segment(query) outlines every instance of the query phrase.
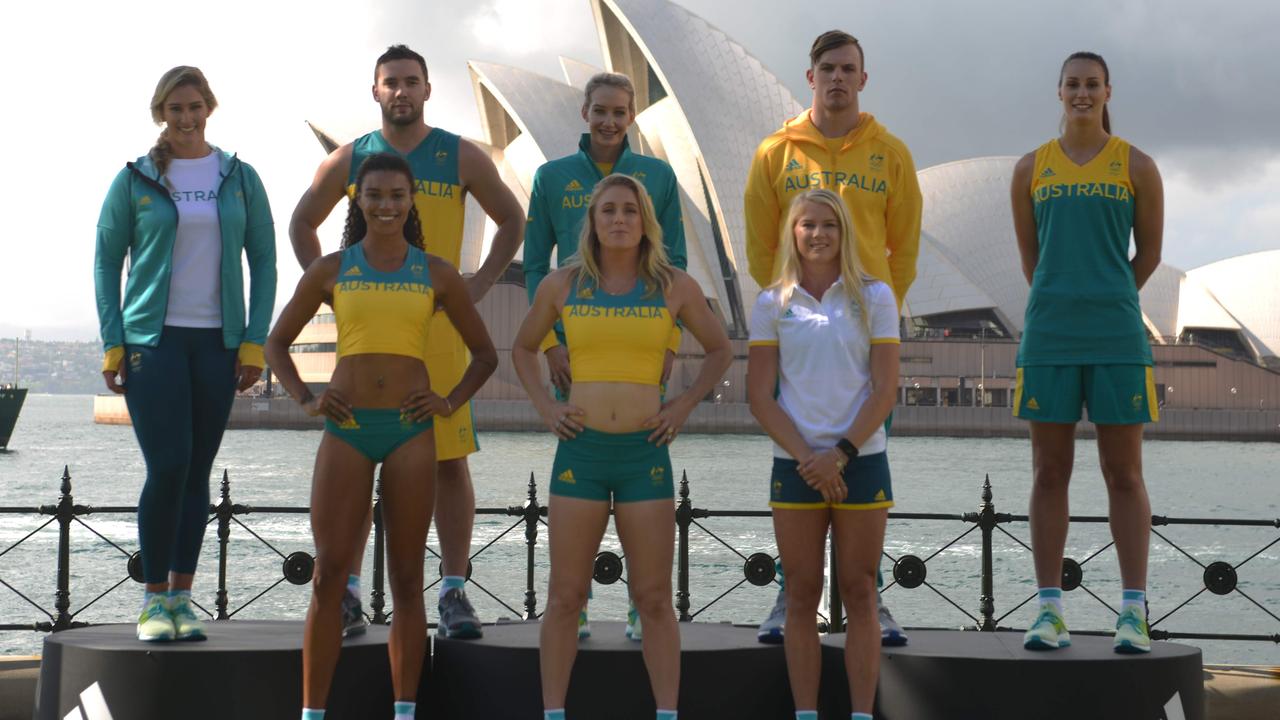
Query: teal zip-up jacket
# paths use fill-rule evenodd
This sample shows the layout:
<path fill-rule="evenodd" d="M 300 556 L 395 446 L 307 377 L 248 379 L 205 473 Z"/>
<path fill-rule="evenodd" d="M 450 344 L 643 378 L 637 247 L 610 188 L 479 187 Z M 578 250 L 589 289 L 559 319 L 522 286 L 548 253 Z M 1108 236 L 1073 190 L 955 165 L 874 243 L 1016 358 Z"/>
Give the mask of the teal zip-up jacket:
<path fill-rule="evenodd" d="M 589 155 L 590 135 L 586 132 L 581 136 L 578 153 L 545 163 L 535 172 L 524 239 L 523 270 L 530 304 L 542 279 L 549 273 L 552 247 L 556 248 L 557 264 L 561 265 L 577 251 L 582 222 L 585 218 L 592 189 L 604 176 Z M 650 195 L 663 235 L 663 243 L 671 263 L 682 270 L 688 268 L 679 190 L 673 170 L 664 160 L 633 153 L 625 136 L 622 149 L 613 167 L 613 173 L 629 175 L 640 181 Z M 554 337 L 563 345 L 563 329 L 557 321 Z M 542 346 L 544 350 L 556 344 L 550 336 Z M 673 335 L 673 342 L 678 342 L 678 336 Z"/>
<path fill-rule="evenodd" d="M 113 180 L 101 210 L 97 228 L 95 267 L 96 296 L 101 335 L 105 349 L 104 371 L 116 369 L 126 343 L 153 347 L 159 342 L 166 315 L 178 210 L 151 157 L 143 156 L 123 168 Z M 275 233 L 268 199 L 257 172 L 232 154 L 213 148 L 220 157 L 220 181 L 217 203 L 222 243 L 221 268 L 221 306 L 224 347 L 238 350 L 241 364 L 265 368 L 263 349 L 274 307 L 276 283 Z M 247 255 L 250 277 L 250 300 L 246 322 L 241 254 Z M 120 278 L 127 252 L 130 261 L 122 308 Z"/>

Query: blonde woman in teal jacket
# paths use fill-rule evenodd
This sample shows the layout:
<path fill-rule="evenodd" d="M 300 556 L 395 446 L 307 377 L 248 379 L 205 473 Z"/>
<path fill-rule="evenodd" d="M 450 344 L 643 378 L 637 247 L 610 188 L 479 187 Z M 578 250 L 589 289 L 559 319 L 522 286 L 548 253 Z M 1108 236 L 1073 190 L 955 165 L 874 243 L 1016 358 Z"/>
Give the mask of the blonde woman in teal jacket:
<path fill-rule="evenodd" d="M 124 395 L 148 471 L 139 502 L 138 530 L 146 590 L 137 635 L 143 641 L 203 640 L 204 629 L 191 604 L 191 587 L 208 515 L 210 474 L 237 389 L 245 390 L 257 381 L 264 367 L 263 349 L 273 309 L 276 280 L 274 227 L 266 193 L 253 167 L 204 141 L 205 121 L 218 103 L 199 69 L 180 65 L 162 76 L 151 101 L 152 118 L 164 127 L 154 149 L 116 174 L 98 220 L 95 265 L 97 305 L 105 355 L 102 375 L 109 390 Z M 241 263 L 242 253 L 248 260 L 250 275 L 247 317 Z M 126 255 L 130 265 L 121 298 L 121 277 Z"/>

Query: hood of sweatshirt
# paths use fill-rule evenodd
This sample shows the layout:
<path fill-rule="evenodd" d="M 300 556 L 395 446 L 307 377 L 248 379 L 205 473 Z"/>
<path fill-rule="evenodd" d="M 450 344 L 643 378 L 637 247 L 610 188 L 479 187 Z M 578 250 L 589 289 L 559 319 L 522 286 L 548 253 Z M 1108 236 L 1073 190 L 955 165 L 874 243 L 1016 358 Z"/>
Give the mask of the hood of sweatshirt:
<path fill-rule="evenodd" d="M 835 139 L 824 137 L 811 120 L 811 108 L 806 110 L 785 123 L 782 129 L 783 135 L 786 140 L 793 143 L 809 143 L 823 147 L 827 147 L 830 140 Z M 841 152 L 861 144 L 871 142 L 885 132 L 884 128 L 870 113 L 862 112 L 856 128 L 845 136 Z"/>

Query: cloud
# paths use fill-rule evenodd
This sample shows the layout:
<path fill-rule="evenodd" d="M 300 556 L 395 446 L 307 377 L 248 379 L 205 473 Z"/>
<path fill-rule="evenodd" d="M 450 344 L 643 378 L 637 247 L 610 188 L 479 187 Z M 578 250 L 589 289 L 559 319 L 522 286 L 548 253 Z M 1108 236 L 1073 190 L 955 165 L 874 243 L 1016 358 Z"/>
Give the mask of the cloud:
<path fill-rule="evenodd" d="M 524 56 L 540 53 L 562 54 L 566 36 L 571 37 L 576 33 L 580 36 L 593 33 L 591 13 L 585 0 L 580 1 L 540 3 L 523 0 L 489 0 L 478 7 L 467 22 L 473 37 L 487 51 L 497 51 L 509 56 Z"/>

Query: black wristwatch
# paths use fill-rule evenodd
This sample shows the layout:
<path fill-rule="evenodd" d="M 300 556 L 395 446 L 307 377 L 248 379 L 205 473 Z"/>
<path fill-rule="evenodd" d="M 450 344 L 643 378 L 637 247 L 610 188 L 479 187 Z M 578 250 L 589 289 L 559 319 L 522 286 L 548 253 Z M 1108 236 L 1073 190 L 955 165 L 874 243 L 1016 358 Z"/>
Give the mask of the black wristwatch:
<path fill-rule="evenodd" d="M 857 447 L 846 438 L 842 438 L 836 443 L 836 448 L 842 452 L 850 461 L 856 458 L 859 453 Z"/>

